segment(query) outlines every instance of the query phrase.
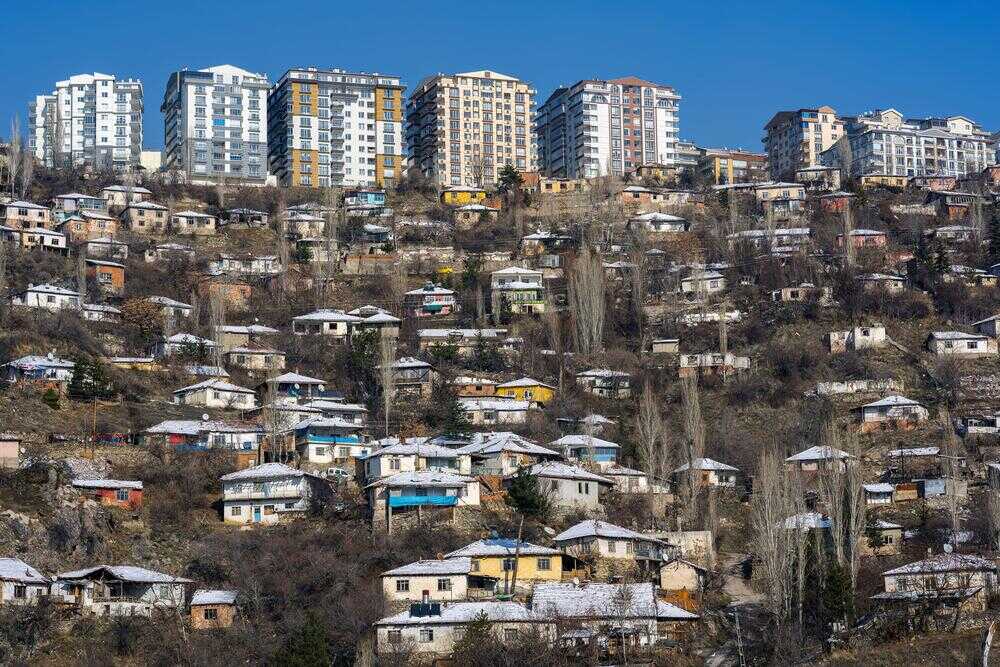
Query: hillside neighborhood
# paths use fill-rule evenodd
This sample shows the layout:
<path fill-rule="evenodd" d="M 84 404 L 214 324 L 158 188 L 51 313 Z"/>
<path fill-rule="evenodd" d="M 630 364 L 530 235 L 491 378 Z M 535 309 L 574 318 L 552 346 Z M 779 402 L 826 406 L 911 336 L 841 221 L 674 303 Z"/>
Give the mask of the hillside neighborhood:
<path fill-rule="evenodd" d="M 988 650 L 1000 608 L 1000 171 L 997 138 L 965 116 L 913 119 L 892 108 L 847 117 L 828 106 L 777 112 L 764 128 L 764 152 L 703 148 L 677 138 L 679 92 L 636 77 L 579 81 L 541 100 L 527 81 L 488 70 L 430 76 L 409 90 L 396 76 L 291 68 L 278 80 L 225 65 L 171 74 L 164 95 L 165 151 L 142 150 L 142 82 L 99 74 L 74 76 L 32 102 L 27 139 L 15 125 L 0 160 L 0 664 L 673 665 L 858 664 L 876 652 L 966 665 Z"/>

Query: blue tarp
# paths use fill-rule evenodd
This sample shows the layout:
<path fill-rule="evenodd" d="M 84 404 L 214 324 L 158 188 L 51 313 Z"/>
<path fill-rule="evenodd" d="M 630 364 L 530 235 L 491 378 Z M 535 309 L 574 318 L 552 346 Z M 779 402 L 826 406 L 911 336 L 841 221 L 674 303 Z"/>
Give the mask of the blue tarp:
<path fill-rule="evenodd" d="M 389 496 L 389 507 L 400 507 L 421 505 L 452 506 L 456 505 L 458 500 L 458 496 Z"/>

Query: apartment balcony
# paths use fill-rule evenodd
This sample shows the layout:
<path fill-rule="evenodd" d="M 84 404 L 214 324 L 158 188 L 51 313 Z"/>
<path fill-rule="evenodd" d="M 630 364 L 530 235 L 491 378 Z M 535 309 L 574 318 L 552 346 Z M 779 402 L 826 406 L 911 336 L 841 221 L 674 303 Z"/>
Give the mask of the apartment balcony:
<path fill-rule="evenodd" d="M 286 499 L 298 499 L 302 497 L 301 491 L 298 487 L 290 486 L 284 487 L 277 487 L 265 490 L 255 490 L 223 491 L 223 501 L 267 500 Z"/>

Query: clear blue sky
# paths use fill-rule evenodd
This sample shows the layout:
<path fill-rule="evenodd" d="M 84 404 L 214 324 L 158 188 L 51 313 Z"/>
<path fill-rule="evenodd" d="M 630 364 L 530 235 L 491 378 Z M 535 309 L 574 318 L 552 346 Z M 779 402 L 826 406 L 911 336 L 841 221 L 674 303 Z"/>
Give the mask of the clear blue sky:
<path fill-rule="evenodd" d="M 95 71 L 142 78 L 145 89 L 145 142 L 149 148 L 161 148 L 163 127 L 159 107 L 168 73 L 185 66 L 194 69 L 225 63 L 267 73 L 273 82 L 289 67 L 315 65 L 399 74 L 410 87 L 431 73 L 490 69 L 532 81 L 542 102 L 556 86 L 585 78 L 633 75 L 674 86 L 682 96 L 680 135 L 701 145 L 760 148 L 761 127 L 776 110 L 828 103 L 843 114 L 893 106 L 908 116 L 964 114 L 993 130 L 1000 130 L 1000 78 L 997 73 L 1000 2 L 931 3 L 924 0 L 823 3 L 793 2 L 566 2 L 509 0 L 505 2 L 314 2 L 245 0 L 241 2 L 39 0 L 9 3 L 0 54 L 4 75 L 0 90 L 0 135 L 7 136 L 10 118 L 17 113 L 25 125 L 28 101 L 71 74 Z"/>

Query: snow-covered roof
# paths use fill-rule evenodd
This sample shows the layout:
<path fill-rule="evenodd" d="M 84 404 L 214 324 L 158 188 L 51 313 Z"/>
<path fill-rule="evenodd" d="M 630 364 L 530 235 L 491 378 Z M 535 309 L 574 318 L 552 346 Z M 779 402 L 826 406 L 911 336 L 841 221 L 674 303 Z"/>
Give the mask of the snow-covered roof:
<path fill-rule="evenodd" d="M 147 434 L 159 434 L 198 435 L 203 432 L 230 433 L 241 433 L 262 432 L 262 428 L 258 424 L 228 422 L 220 420 L 165 420 L 143 431 Z"/>
<path fill-rule="evenodd" d="M 360 322 L 362 318 L 345 313 L 343 310 L 335 309 L 320 309 L 315 311 L 295 317 L 294 316 L 293 321 L 312 321 L 335 322 Z"/>
<path fill-rule="evenodd" d="M 325 385 L 326 383 L 324 380 L 307 376 L 294 372 L 287 372 L 280 375 L 270 378 L 266 382 L 269 384 L 302 384 Z"/>
<path fill-rule="evenodd" d="M 558 550 L 521 541 L 519 548 L 517 539 L 507 538 L 490 538 L 477 541 L 445 555 L 445 558 L 465 557 L 476 558 L 500 556 L 510 556 L 518 553 L 523 556 L 549 556 L 562 554 Z"/>
<path fill-rule="evenodd" d="M 488 398 L 460 397 L 458 400 L 461 407 L 467 411 L 484 410 L 492 410 L 500 412 L 511 412 L 526 411 L 531 407 L 531 403 L 527 401 L 503 398 L 504 397 Z"/>
<path fill-rule="evenodd" d="M 75 367 L 74 362 L 53 356 L 27 355 L 14 360 L 5 365 L 20 369 L 45 368 L 56 368 L 71 369 Z"/>
<path fill-rule="evenodd" d="M 630 377 L 629 373 L 622 371 L 600 368 L 596 368 L 577 373 L 575 377 Z"/>
<path fill-rule="evenodd" d="M 929 558 L 911 563 L 886 571 L 882 575 L 899 575 L 929 573 L 936 573 L 960 571 L 973 571 L 986 570 L 996 572 L 998 567 L 991 561 L 981 557 L 972 555 L 950 554 L 945 553 L 933 556 Z"/>
<path fill-rule="evenodd" d="M 983 335 L 963 332 L 959 331 L 938 331 L 929 333 L 929 337 L 938 340 L 985 340 L 988 338 Z"/>
<path fill-rule="evenodd" d="M 208 347 L 215 347 L 215 342 L 211 340 L 199 337 L 189 333 L 177 333 L 165 339 L 165 343 L 171 344 L 188 345 L 202 345 Z"/>
<path fill-rule="evenodd" d="M 885 455 L 886 459 L 909 457 L 936 456 L 940 453 L 940 447 L 920 447 L 918 448 L 905 448 L 890 450 Z"/>
<path fill-rule="evenodd" d="M 884 530 L 893 529 L 902 529 L 902 525 L 879 519 L 875 521 L 870 523 L 869 526 L 870 528 L 879 529 L 886 529 Z"/>
<path fill-rule="evenodd" d="M 412 576 L 457 575 L 468 574 L 471 570 L 471 559 L 467 557 L 453 557 L 449 555 L 442 559 L 433 559 L 421 560 L 411 563 L 383 572 L 381 576 Z"/>
<path fill-rule="evenodd" d="M 402 442 L 398 441 L 386 444 L 370 454 L 369 458 L 385 455 L 414 456 L 429 458 L 443 458 L 454 459 L 460 457 L 460 451 L 439 445 L 422 442 Z"/>
<path fill-rule="evenodd" d="M 428 368 L 432 366 L 428 362 L 412 357 L 402 357 L 393 363 L 392 367 L 396 369 L 411 368 Z"/>
<path fill-rule="evenodd" d="M 619 444 L 586 434 L 570 434 L 561 437 L 549 444 L 553 446 L 564 448 L 576 448 L 580 447 L 612 449 L 620 449 Z"/>
<path fill-rule="evenodd" d="M 532 387 L 539 386 L 554 389 L 552 386 L 530 377 L 525 377 L 496 385 L 497 389 L 504 388 Z"/>
<path fill-rule="evenodd" d="M 56 294 L 66 296 L 78 296 L 78 292 L 61 287 L 45 283 L 46 284 L 31 285 L 23 292 L 25 293 L 30 292 Z M 33 228 L 32 233 L 37 233 L 39 230 Z"/>
<path fill-rule="evenodd" d="M 222 481 L 254 480 L 259 479 L 272 479 L 292 477 L 301 477 L 307 474 L 303 471 L 292 468 L 282 463 L 273 462 L 271 463 L 266 463 L 230 473 L 221 477 Z"/>
<path fill-rule="evenodd" d="M 699 458 L 694 460 L 694 470 L 701 470 L 730 471 L 738 472 L 738 468 L 719 462 L 709 458 Z M 685 463 L 672 472 L 682 472 L 688 470 L 689 464 Z"/>
<path fill-rule="evenodd" d="M 172 394 L 186 394 L 205 389 L 209 389 L 226 392 L 248 394 L 256 394 L 253 390 L 246 388 L 215 378 L 213 378 L 175 390 Z"/>
<path fill-rule="evenodd" d="M 533 589 L 532 608 L 536 613 L 551 618 L 606 618 L 616 620 L 641 618 L 679 620 L 694 620 L 700 617 L 674 605 L 658 600 L 652 583 L 621 584 L 592 582 L 581 585 L 558 582 L 538 582 Z"/>
<path fill-rule="evenodd" d="M 419 338 L 448 338 L 452 337 L 463 338 L 496 338 L 506 334 L 506 329 L 474 329 L 470 328 L 458 329 L 431 328 L 418 330 L 417 334 Z"/>
<path fill-rule="evenodd" d="M 192 606 L 203 605 L 235 604 L 238 596 L 238 591 L 228 590 L 219 590 L 199 589 L 194 592 L 190 603 Z"/>
<path fill-rule="evenodd" d="M 403 487 L 457 488 L 463 487 L 470 482 L 475 481 L 472 477 L 448 472 L 424 470 L 425 471 L 404 472 L 384 478 L 368 486 Z"/>
<path fill-rule="evenodd" d="M 886 493 L 893 493 L 895 487 L 890 483 L 873 483 L 869 484 L 864 484 L 863 487 L 866 492 L 871 493 L 883 494 Z"/>
<path fill-rule="evenodd" d="M 591 519 L 582 521 L 572 526 L 553 538 L 555 543 L 588 537 L 599 537 L 650 542 L 655 544 L 666 545 L 666 543 L 656 538 L 613 524 L 604 521 Z"/>
<path fill-rule="evenodd" d="M 873 402 L 862 405 L 865 408 L 884 407 L 907 406 L 918 406 L 922 404 L 905 397 L 897 395 L 892 395 Z"/>
<path fill-rule="evenodd" d="M 508 452 L 539 456 L 558 457 L 559 453 L 535 443 L 517 434 L 508 432 L 473 433 L 470 444 L 458 449 L 457 453 L 483 456 L 496 455 L 504 452 Z"/>
<path fill-rule="evenodd" d="M 11 581 L 28 584 L 44 584 L 48 583 L 48 579 L 37 570 L 20 559 L 14 558 L 0 558 L 0 580 Z"/>
<path fill-rule="evenodd" d="M 107 489 L 128 489 L 143 490 L 143 482 L 139 481 L 107 479 L 77 479 L 72 481 L 72 486 L 80 488 Z"/>
<path fill-rule="evenodd" d="M 608 478 L 591 472 L 581 467 L 557 461 L 549 461 L 534 464 L 528 470 L 529 474 L 536 476 L 550 478 L 566 479 L 584 481 L 592 481 L 601 484 L 613 485 L 614 481 Z"/>
<path fill-rule="evenodd" d="M 830 528 L 832 524 L 830 518 L 817 512 L 805 512 L 788 517 L 784 522 L 785 529 L 826 529 Z"/>
<path fill-rule="evenodd" d="M 443 625 L 468 623 L 482 616 L 491 622 L 539 622 L 543 620 L 521 603 L 506 601 L 488 601 L 486 602 L 459 602 L 448 604 L 442 604 L 440 615 L 411 616 L 410 609 L 379 620 L 375 625 L 382 626 L 411 625 Z"/>
<path fill-rule="evenodd" d="M 72 571 L 57 574 L 55 578 L 59 580 L 69 580 L 86 579 L 102 571 L 107 573 L 113 578 L 118 580 L 139 583 L 191 583 L 191 580 L 166 574 L 141 567 L 129 565 L 99 565 L 93 567 Z"/>
<path fill-rule="evenodd" d="M 220 325 L 215 328 L 220 332 L 225 333 L 260 335 L 270 335 L 280 333 L 277 329 L 258 324 L 252 324 L 248 325 Z"/>
<path fill-rule="evenodd" d="M 603 470 L 603 473 L 608 476 L 615 477 L 645 477 L 646 473 L 642 471 L 615 464 Z"/>
<path fill-rule="evenodd" d="M 327 417 L 320 415 L 309 415 L 291 427 L 289 430 L 298 430 L 314 428 L 334 428 L 350 430 L 359 430 L 364 428 L 364 426 L 346 420 L 340 417 Z"/>
<path fill-rule="evenodd" d="M 814 446 L 784 459 L 788 462 L 816 461 L 820 460 L 841 459 L 854 458 L 851 454 L 829 446 Z"/>

